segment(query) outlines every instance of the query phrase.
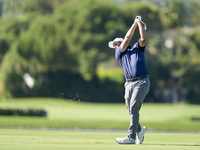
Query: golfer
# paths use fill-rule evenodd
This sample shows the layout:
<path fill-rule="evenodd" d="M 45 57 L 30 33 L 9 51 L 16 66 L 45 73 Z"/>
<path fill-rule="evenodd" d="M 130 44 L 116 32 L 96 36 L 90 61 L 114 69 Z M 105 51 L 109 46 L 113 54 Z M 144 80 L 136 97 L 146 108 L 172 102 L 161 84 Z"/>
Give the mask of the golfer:
<path fill-rule="evenodd" d="M 114 48 L 115 50 L 115 57 L 118 62 L 122 68 L 126 79 L 126 81 L 124 85 L 125 87 L 125 97 L 124 95 L 126 106 L 127 107 L 130 117 L 130 127 L 129 127 L 127 136 L 123 138 L 116 138 L 116 142 L 120 144 L 141 144 L 143 141 L 146 128 L 145 126 L 141 127 L 139 123 L 139 112 L 144 99 L 149 90 L 150 86 L 150 81 L 148 76 L 148 72 L 145 60 L 144 51 L 145 53 L 145 46 L 147 39 L 147 35 L 142 23 L 141 22 L 141 17 L 137 16 L 134 21 L 134 22 L 126 34 L 124 38 L 115 38 L 114 41 L 110 41 L 108 44 L 110 48 Z M 132 38 L 137 27 L 138 25 L 140 35 L 140 39 L 135 43 L 133 47 L 129 46 L 129 44 Z"/>

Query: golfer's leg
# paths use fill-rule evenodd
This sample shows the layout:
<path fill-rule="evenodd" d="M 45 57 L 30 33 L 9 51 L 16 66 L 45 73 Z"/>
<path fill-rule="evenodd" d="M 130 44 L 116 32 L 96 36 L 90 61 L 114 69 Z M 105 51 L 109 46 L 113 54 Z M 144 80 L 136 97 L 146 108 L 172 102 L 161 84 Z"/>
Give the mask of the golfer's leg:
<path fill-rule="evenodd" d="M 125 95 L 124 95 L 126 107 L 130 115 L 130 104 L 132 92 L 131 86 L 132 84 L 128 82 L 126 82 L 124 86 L 125 88 Z"/>
<path fill-rule="evenodd" d="M 136 132 L 137 132 L 137 133 L 141 131 L 141 126 L 139 122 L 138 124 Z"/>
<path fill-rule="evenodd" d="M 130 115 L 130 126 L 128 132 L 128 136 L 134 139 L 135 139 L 137 127 L 138 127 L 139 119 L 139 111 L 136 106 L 137 105 L 134 105 L 134 109 L 132 106 L 133 109 Z"/>
<path fill-rule="evenodd" d="M 131 138 L 135 139 L 136 133 L 138 127 L 139 121 L 139 111 L 141 107 L 143 101 L 145 97 L 149 90 L 149 86 L 144 85 L 146 84 L 141 84 L 134 88 L 134 91 L 133 89 L 130 105 L 130 127 L 128 133 L 128 134 Z"/>

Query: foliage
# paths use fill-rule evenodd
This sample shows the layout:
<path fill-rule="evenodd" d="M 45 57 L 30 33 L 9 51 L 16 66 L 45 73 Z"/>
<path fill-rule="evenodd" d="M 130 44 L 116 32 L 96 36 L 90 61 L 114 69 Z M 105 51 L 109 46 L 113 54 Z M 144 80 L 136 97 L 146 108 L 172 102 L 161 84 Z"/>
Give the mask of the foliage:
<path fill-rule="evenodd" d="M 61 4 L 69 0 L 33 0 L 28 0 L 24 1 L 24 0 L 0 0 L 0 2 L 2 1 L 3 5 L 4 5 L 3 10 L 6 11 L 16 13 L 30 13 L 43 14 L 43 15 L 47 14 L 51 14 L 56 6 Z"/>
<path fill-rule="evenodd" d="M 200 11 L 196 11 L 200 9 L 197 9 L 200 7 L 200 3 L 195 2 L 191 2 L 189 5 L 190 10 L 189 8 L 190 12 L 188 15 L 189 15 L 189 19 L 188 19 L 190 24 L 195 25 L 199 25 L 200 19 Z"/>
<path fill-rule="evenodd" d="M 191 2 L 183 3 L 178 0 L 165 1 L 164 5 L 158 6 L 149 2 L 130 2 L 126 5 L 124 4 L 119 7 L 117 4 L 105 1 L 97 0 L 36 0 L 37 1 L 28 0 L 25 2 L 21 0 L 0 0 L 3 12 L 0 21 L 1 24 L 0 29 L 0 97 L 24 97 L 37 96 L 70 98 L 70 95 L 74 95 L 79 94 L 76 100 L 82 99 L 86 101 L 108 102 L 123 102 L 123 85 L 124 78 L 122 74 L 115 75 L 115 69 L 108 66 L 118 66 L 117 62 L 111 65 L 114 55 L 114 50 L 110 50 L 107 45 L 108 42 L 116 37 L 124 37 L 126 32 L 134 21 L 135 16 L 141 15 L 143 20 L 147 25 L 148 41 L 145 54 L 151 81 L 151 89 L 145 101 L 160 102 L 176 102 L 181 101 L 193 103 L 199 103 L 199 94 L 198 94 L 200 82 L 199 79 L 193 80 L 200 72 L 199 63 L 199 57 L 200 37 L 198 21 L 199 15 L 199 3 Z M 105 80 L 97 76 L 98 68 L 102 63 L 108 71 L 107 76 L 114 78 L 105 77 Z M 25 80 L 26 73 L 30 76 L 34 82 L 34 87 L 30 88 Z M 139 39 L 139 33 L 136 29 L 131 45 Z M 101 75 L 105 75 L 106 73 L 101 72 Z"/>
<path fill-rule="evenodd" d="M 149 2 L 133 2 L 129 4 L 128 4 L 124 7 L 124 11 L 134 19 L 131 20 L 130 18 L 129 23 L 131 24 L 134 20 L 137 15 L 142 16 L 142 21 L 143 19 L 146 24 L 147 22 L 147 28 L 149 28 L 151 32 L 151 34 L 156 31 L 162 31 L 163 26 L 162 28 L 160 17 L 159 14 L 159 8 L 155 5 Z M 147 32 L 149 32 L 148 29 Z"/>
<path fill-rule="evenodd" d="M 4 3 L 0 2 L 0 18 L 2 14 L 3 4 Z"/>
<path fill-rule="evenodd" d="M 19 116 L 33 116 L 42 117 L 46 117 L 47 114 L 46 113 L 44 110 L 28 109 L 29 110 L 14 109 L 4 109 L 6 108 L 2 109 L 0 107 L 0 115 L 3 116 L 16 116 L 14 117 Z"/>
<path fill-rule="evenodd" d="M 109 58 L 108 51 L 108 47 L 105 48 L 105 43 L 116 36 L 117 31 L 120 36 L 125 32 L 127 28 L 125 23 L 123 22 L 123 18 L 125 18 L 125 14 L 118 8 L 103 2 L 90 0 L 84 1 L 74 0 L 76 1 L 71 1 L 62 6 L 55 10 L 54 16 L 55 16 L 57 22 L 61 25 L 62 31 L 65 31 L 67 37 L 69 37 L 69 43 L 71 51 L 76 53 L 77 58 L 79 63 L 79 71 L 83 76 L 87 78 L 87 77 L 91 78 L 91 75 L 94 75 L 98 62 Z M 118 24 L 117 26 L 114 24 Z"/>
<path fill-rule="evenodd" d="M 185 14 L 184 4 L 181 1 L 177 0 L 171 0 L 167 1 L 167 2 L 165 6 L 161 11 L 161 15 L 160 17 L 162 22 L 165 27 L 169 28 L 173 28 L 178 27 L 183 25 L 184 18 Z"/>

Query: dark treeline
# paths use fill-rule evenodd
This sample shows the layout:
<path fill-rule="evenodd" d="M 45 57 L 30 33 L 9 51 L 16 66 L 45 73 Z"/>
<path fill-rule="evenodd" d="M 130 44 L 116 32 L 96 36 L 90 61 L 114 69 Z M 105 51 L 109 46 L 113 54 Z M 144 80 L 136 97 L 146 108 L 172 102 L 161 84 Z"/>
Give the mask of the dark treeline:
<path fill-rule="evenodd" d="M 58 97 L 75 100 L 98 102 L 124 102 L 123 96 L 124 92 L 123 81 L 112 80 L 111 76 L 119 76 L 113 67 L 119 67 L 115 60 L 113 64 L 114 54 L 114 50 L 109 49 L 107 45 L 109 41 L 117 37 L 124 37 L 126 32 L 134 21 L 135 16 L 141 15 L 143 20 L 147 25 L 147 29 L 148 40 L 146 48 L 146 59 L 148 66 L 151 83 L 151 88 L 149 93 L 145 100 L 147 102 L 177 102 L 200 103 L 200 80 L 198 76 L 200 73 L 200 25 L 199 27 L 200 17 L 199 2 L 195 1 L 187 1 L 171 0 L 159 5 L 147 1 L 131 2 L 121 5 L 110 1 L 102 0 L 30 0 L 0 0 L 0 99 L 14 97 Z M 97 73 L 97 69 L 108 70 L 113 70 L 112 75 L 103 78 Z M 134 44 L 139 38 L 139 34 L 137 30 L 131 43 Z"/>

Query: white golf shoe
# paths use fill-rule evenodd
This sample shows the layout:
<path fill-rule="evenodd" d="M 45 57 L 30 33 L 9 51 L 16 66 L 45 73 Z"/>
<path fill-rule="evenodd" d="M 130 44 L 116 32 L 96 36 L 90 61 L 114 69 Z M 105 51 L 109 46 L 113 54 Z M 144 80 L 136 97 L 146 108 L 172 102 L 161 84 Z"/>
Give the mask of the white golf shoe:
<path fill-rule="evenodd" d="M 135 144 L 135 140 L 130 137 L 126 136 L 128 137 L 120 138 L 116 138 L 116 142 L 120 144 Z"/>
<path fill-rule="evenodd" d="M 141 126 L 141 131 L 138 133 L 136 133 L 136 140 L 137 138 L 136 143 L 137 144 L 142 144 L 142 143 L 144 139 L 144 135 L 146 131 L 146 127 L 144 125 L 142 128 Z"/>

